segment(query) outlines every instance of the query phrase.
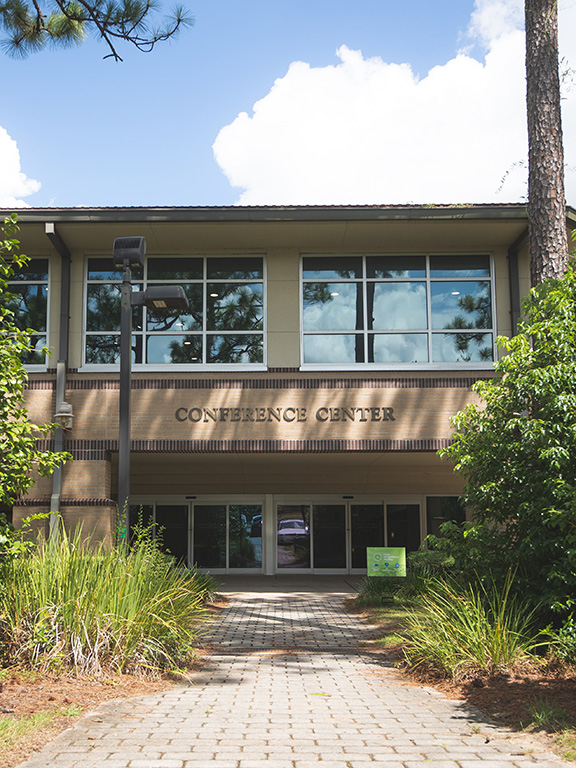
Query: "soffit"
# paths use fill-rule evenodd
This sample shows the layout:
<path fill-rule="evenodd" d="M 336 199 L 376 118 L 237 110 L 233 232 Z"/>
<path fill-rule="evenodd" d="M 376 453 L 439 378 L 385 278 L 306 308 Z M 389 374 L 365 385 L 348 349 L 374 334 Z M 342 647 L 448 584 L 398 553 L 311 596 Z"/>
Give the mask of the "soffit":
<path fill-rule="evenodd" d="M 262 252 L 270 249 L 291 248 L 303 251 L 345 252 L 364 251 L 424 251 L 466 249 L 492 249 L 509 246 L 526 230 L 527 222 L 523 216 L 510 219 L 461 219 L 422 220 L 404 219 L 369 221 L 228 221 L 224 222 L 138 221 L 61 221 L 56 223 L 56 229 L 71 252 L 111 254 L 114 238 L 137 235 L 146 237 L 148 253 L 188 253 L 250 251 Z M 24 253 L 47 253 L 51 248 L 44 231 L 44 223 L 22 221 L 19 235 Z M 47 215 L 45 221 L 53 220 Z"/>

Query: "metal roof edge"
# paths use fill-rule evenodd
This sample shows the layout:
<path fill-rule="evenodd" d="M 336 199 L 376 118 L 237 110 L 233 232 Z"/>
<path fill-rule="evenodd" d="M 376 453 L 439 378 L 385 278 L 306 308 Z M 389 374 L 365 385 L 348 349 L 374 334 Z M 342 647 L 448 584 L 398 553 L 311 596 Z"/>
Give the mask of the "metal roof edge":
<path fill-rule="evenodd" d="M 252 222 L 306 222 L 424 220 L 510 220 L 527 219 L 526 204 L 514 203 L 509 204 L 443 205 L 337 206 L 278 206 L 142 207 L 23 208 L 15 210 L 20 222 L 27 223 L 51 221 L 60 223 L 175 222 L 205 223 Z M 569 208 L 569 218 L 576 223 L 576 210 Z M 2 209 L 0 216 L 9 216 L 15 209 Z"/>

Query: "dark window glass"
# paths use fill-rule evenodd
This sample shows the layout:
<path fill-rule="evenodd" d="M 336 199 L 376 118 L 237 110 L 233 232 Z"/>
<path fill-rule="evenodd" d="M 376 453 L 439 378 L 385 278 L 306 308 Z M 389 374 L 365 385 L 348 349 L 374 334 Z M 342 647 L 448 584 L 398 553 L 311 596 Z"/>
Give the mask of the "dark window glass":
<path fill-rule="evenodd" d="M 367 277 L 384 279 L 393 278 L 421 278 L 426 276 L 426 258 L 424 255 L 418 256 L 412 255 L 400 256 L 367 256 L 366 263 Z"/>
<path fill-rule="evenodd" d="M 161 540 L 162 549 L 172 555 L 179 563 L 187 564 L 188 558 L 188 505 L 156 505 L 156 535 Z"/>
<path fill-rule="evenodd" d="M 420 507 L 416 504 L 390 504 L 386 506 L 387 522 L 387 546 L 392 547 L 402 547 L 406 548 L 407 552 L 416 551 L 420 545 Z"/>
<path fill-rule="evenodd" d="M 41 332 L 46 332 L 47 314 L 47 302 L 48 290 L 46 285 L 36 284 L 27 285 L 21 284 L 9 286 L 9 291 L 13 297 L 9 307 L 15 312 L 15 322 L 18 328 L 23 329 L 31 328 L 36 331 Z"/>
<path fill-rule="evenodd" d="M 48 281 L 48 259 L 30 259 L 29 263 L 23 266 L 19 267 L 16 266 L 10 279 L 13 281 L 18 281 L 22 280 L 29 281 Z"/>
<path fill-rule="evenodd" d="M 303 260 L 303 277 L 306 279 L 331 279 L 344 278 L 349 279 L 362 277 L 362 257 L 305 257 Z"/>
<path fill-rule="evenodd" d="M 440 527 L 444 522 L 452 521 L 459 524 L 464 522 L 466 517 L 464 506 L 458 496 L 444 496 L 442 497 L 426 497 L 427 523 L 427 534 L 440 535 Z"/>
<path fill-rule="evenodd" d="M 321 569 L 346 569 L 346 510 L 344 505 L 314 505 L 313 510 L 313 544 L 314 550 L 313 554 L 314 568 Z"/>
<path fill-rule="evenodd" d="M 161 280 L 201 280 L 203 277 L 203 258 L 181 257 L 175 257 L 173 258 L 149 258 L 147 263 L 148 269 L 148 279 L 152 281 Z"/>
<path fill-rule="evenodd" d="M 259 257 L 229 258 L 214 257 L 207 259 L 207 280 L 214 280 L 220 279 L 227 280 L 238 280 L 263 279 L 263 259 Z"/>
<path fill-rule="evenodd" d="M 108 258 L 88 258 L 88 280 L 102 280 L 120 282 L 122 281 L 123 269 L 114 267 L 112 257 Z M 141 275 L 142 270 L 139 268 L 132 268 L 132 275 Z"/>
<path fill-rule="evenodd" d="M 365 569 L 367 565 L 366 548 L 384 546 L 384 519 L 383 506 L 376 504 L 352 504 L 351 509 L 351 535 L 352 557 L 352 569 Z"/>
<path fill-rule="evenodd" d="M 490 277 L 490 260 L 488 255 L 474 255 L 470 256 L 458 255 L 434 255 L 430 257 L 430 274 L 432 278 L 483 277 Z"/>
<path fill-rule="evenodd" d="M 194 562 L 200 567 L 211 568 L 226 568 L 226 505 L 194 505 Z"/>

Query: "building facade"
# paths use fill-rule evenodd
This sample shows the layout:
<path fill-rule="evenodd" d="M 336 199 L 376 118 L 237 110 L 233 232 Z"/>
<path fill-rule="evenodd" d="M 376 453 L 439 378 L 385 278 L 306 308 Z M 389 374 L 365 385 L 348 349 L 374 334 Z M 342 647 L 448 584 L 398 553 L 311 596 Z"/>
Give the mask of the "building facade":
<path fill-rule="evenodd" d="M 50 422 L 62 400 L 73 406 L 73 428 L 58 434 L 74 457 L 55 478 L 40 479 L 12 510 L 15 522 L 33 512 L 59 510 L 68 529 L 78 525 L 98 539 L 110 539 L 117 521 L 120 293 L 122 274 L 112 263 L 114 238 L 143 235 L 148 246 L 144 267 L 132 273 L 135 291 L 161 285 L 182 285 L 190 308 L 172 314 L 134 306 L 132 320 L 131 511 L 162 526 L 164 543 L 177 557 L 213 572 L 290 573 L 362 573 L 366 567 L 365 546 L 405 546 L 411 551 L 444 520 L 463 517 L 458 498 L 463 482 L 435 453 L 451 439 L 450 416 L 475 398 L 469 387 L 479 378 L 492 377 L 496 335 L 514 333 L 521 299 L 529 290 L 526 210 L 520 205 L 452 207 L 385 206 L 353 207 L 26 209 L 19 212 L 21 248 L 33 261 L 14 281 L 13 289 L 20 296 L 23 322 L 39 331 L 30 357 L 27 402 L 33 421 Z"/>

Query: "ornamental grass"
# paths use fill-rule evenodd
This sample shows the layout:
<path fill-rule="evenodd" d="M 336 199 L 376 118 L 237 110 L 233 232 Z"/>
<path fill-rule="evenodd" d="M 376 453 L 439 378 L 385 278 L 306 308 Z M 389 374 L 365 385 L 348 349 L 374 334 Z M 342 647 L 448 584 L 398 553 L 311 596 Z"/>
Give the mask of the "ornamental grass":
<path fill-rule="evenodd" d="M 538 647 L 546 644 L 533 625 L 533 613 L 524 602 L 511 595 L 512 579 L 510 575 L 501 589 L 487 589 L 478 583 L 464 587 L 441 581 L 432 583 L 420 603 L 422 610 L 409 616 L 406 623 L 407 642 L 404 651 L 408 664 L 413 668 L 423 667 L 454 679 L 480 674 L 489 675 L 510 670 L 515 667 L 538 661 L 535 652 Z"/>
<path fill-rule="evenodd" d="M 175 567 L 174 559 L 162 552 L 153 538 L 143 536 L 130 548 L 123 544 L 113 548 L 84 542 L 80 530 L 72 538 L 63 533 L 58 542 L 36 547 L 29 555 L 14 559 L 4 567 L 0 593 L 0 631 L 4 664 L 21 664 L 45 671 L 73 671 L 80 674 L 127 673 L 150 675 L 183 668 L 192 660 L 202 621 L 206 616 L 205 602 L 214 585 L 210 578 L 188 569 Z"/>

